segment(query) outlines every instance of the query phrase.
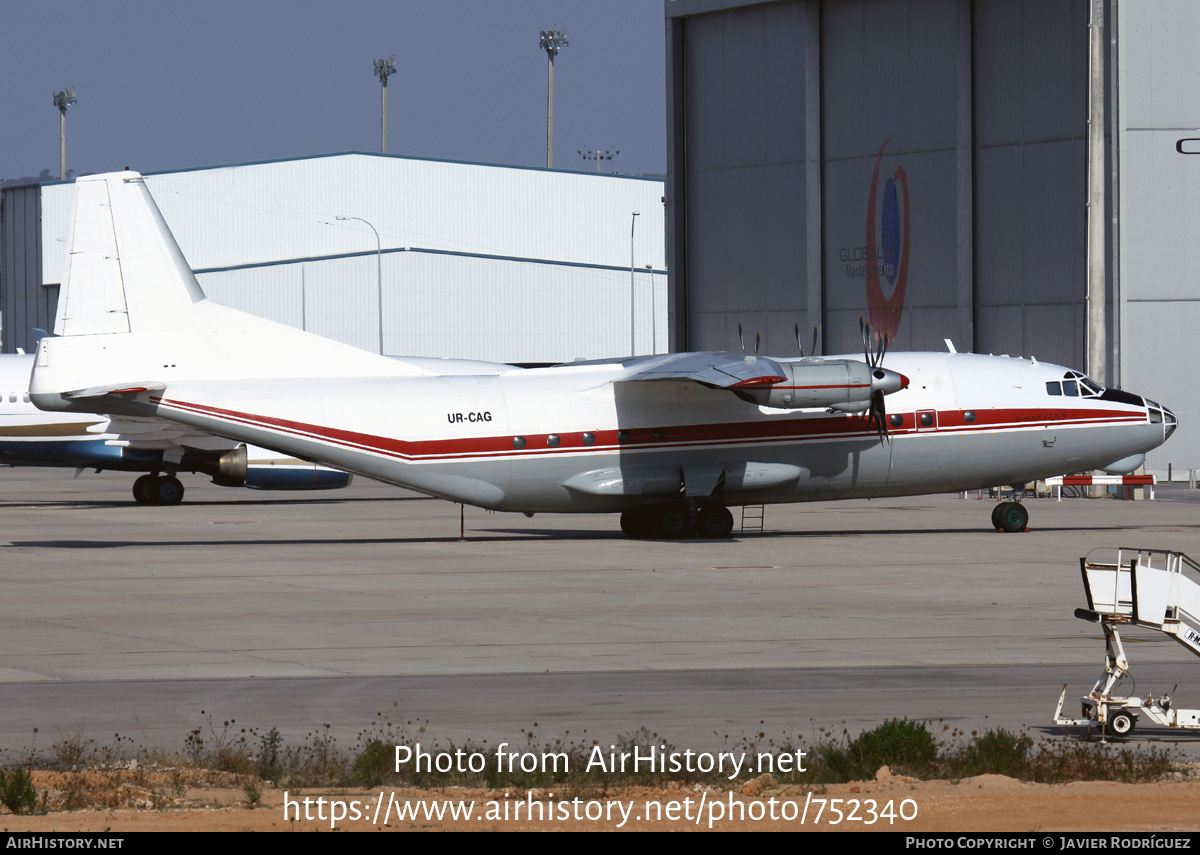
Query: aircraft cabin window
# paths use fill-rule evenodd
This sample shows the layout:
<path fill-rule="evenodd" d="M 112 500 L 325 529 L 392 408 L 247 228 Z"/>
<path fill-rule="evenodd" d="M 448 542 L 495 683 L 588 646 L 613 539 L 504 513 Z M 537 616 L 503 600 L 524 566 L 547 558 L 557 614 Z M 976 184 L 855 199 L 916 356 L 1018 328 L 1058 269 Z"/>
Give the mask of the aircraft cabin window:
<path fill-rule="evenodd" d="M 30 397 L 27 391 L 26 393 L 23 393 L 23 402 L 25 403 L 29 403 L 30 401 Z"/>
<path fill-rule="evenodd" d="M 549 434 L 546 441 L 548 446 L 553 447 L 558 447 L 561 441 L 559 436 L 554 434 Z"/>
<path fill-rule="evenodd" d="M 595 435 L 590 432 L 586 432 L 582 434 L 582 441 L 585 446 L 592 446 L 595 442 Z"/>
<path fill-rule="evenodd" d="M 522 436 L 515 436 L 512 441 L 513 447 L 518 450 L 524 449 L 526 446 L 526 439 Z"/>
<path fill-rule="evenodd" d="M 9 403 L 15 403 L 17 400 L 17 392 L 10 392 L 8 397 Z"/>
<path fill-rule="evenodd" d="M 900 428 L 904 422 L 904 417 L 899 414 L 893 414 L 889 416 L 889 422 L 893 428 Z"/>
<path fill-rule="evenodd" d="M 964 414 L 964 421 L 967 423 L 974 423 L 976 420 L 976 413 L 972 411 L 966 411 Z"/>
<path fill-rule="evenodd" d="M 623 444 L 629 442 L 629 435 L 628 431 L 620 430 L 617 434 L 617 440 L 619 444 Z"/>
<path fill-rule="evenodd" d="M 1061 384 L 1057 381 L 1048 381 L 1046 384 L 1046 390 L 1048 395 L 1055 396 L 1062 396 L 1062 391 Z"/>
<path fill-rule="evenodd" d="M 919 421 L 922 427 L 929 427 L 933 425 L 934 419 L 932 413 L 924 412 L 919 415 Z"/>

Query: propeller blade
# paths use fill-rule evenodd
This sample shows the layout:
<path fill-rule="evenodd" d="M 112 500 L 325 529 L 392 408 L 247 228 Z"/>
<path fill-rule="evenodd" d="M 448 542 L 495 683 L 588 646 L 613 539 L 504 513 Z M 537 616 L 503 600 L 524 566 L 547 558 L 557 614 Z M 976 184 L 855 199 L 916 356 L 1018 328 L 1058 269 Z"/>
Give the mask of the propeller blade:
<path fill-rule="evenodd" d="M 817 351 L 818 335 L 819 325 L 814 325 L 813 336 L 813 342 L 811 354 L 813 356 L 817 355 Z"/>
<path fill-rule="evenodd" d="M 887 423 L 887 419 L 885 397 L 882 390 L 877 390 L 872 395 L 871 417 L 876 421 L 876 426 L 881 442 L 889 442 L 890 438 Z"/>
<path fill-rule="evenodd" d="M 740 348 L 743 353 L 745 352 L 745 347 L 744 343 L 742 325 L 739 321 L 737 327 L 738 332 Z"/>
<path fill-rule="evenodd" d="M 756 356 L 759 353 L 761 341 L 761 332 L 756 332 L 755 345 L 754 352 Z"/>
<path fill-rule="evenodd" d="M 794 333 L 796 341 L 797 346 L 801 357 L 805 356 L 804 355 L 802 345 L 800 339 L 799 327 L 798 322 L 794 324 Z"/>

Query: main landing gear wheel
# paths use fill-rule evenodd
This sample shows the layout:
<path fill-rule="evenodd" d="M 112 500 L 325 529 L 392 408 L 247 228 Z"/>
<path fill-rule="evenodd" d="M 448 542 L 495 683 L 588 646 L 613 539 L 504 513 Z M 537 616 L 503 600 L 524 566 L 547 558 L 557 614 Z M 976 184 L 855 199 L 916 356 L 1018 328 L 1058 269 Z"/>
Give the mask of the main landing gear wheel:
<path fill-rule="evenodd" d="M 1108 735 L 1121 737 L 1131 735 L 1136 726 L 1136 718 L 1133 714 L 1126 711 L 1118 711 L 1109 717 L 1106 727 L 1106 731 Z"/>
<path fill-rule="evenodd" d="M 698 510 L 696 523 L 698 537 L 713 539 L 723 539 L 731 537 L 734 525 L 734 519 L 732 513 L 722 505 L 704 505 Z"/>
<path fill-rule="evenodd" d="M 649 539 L 655 535 L 655 517 L 651 514 L 650 509 L 639 509 L 623 512 L 620 517 L 620 525 L 623 532 L 629 539 Z"/>
<path fill-rule="evenodd" d="M 143 475 L 136 480 L 132 491 L 136 502 L 140 504 L 157 505 L 175 505 L 181 503 L 185 492 L 182 484 L 177 478 L 170 476 Z"/>
<path fill-rule="evenodd" d="M 626 536 L 632 539 L 684 539 L 696 536 L 708 539 L 724 539 L 732 536 L 734 521 L 732 513 L 720 503 L 706 503 L 700 505 L 693 517 L 692 509 L 688 504 L 680 502 L 647 507 L 623 512 L 620 518 L 621 529 Z"/>
<path fill-rule="evenodd" d="M 1025 506 L 1017 502 L 1007 502 L 998 505 L 992 512 L 992 519 L 993 527 L 1000 531 L 1008 533 L 1022 532 L 1027 529 L 1029 518 L 1029 513 Z"/>
<path fill-rule="evenodd" d="M 139 477 L 135 481 L 132 489 L 132 493 L 135 499 L 138 504 L 155 504 L 153 489 L 155 476 L 147 474 Z"/>
<path fill-rule="evenodd" d="M 694 533 L 691 518 L 690 508 L 686 505 L 670 505 L 658 510 L 657 535 L 664 539 L 680 539 L 691 537 Z"/>

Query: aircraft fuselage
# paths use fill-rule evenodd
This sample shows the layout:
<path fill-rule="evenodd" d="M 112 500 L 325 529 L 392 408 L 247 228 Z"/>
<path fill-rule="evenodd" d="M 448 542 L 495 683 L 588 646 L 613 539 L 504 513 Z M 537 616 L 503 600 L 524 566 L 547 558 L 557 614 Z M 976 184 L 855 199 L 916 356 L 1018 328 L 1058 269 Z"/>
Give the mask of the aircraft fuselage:
<path fill-rule="evenodd" d="M 1062 383 L 1066 369 L 1022 359 L 966 354 L 896 353 L 888 356 L 888 366 L 911 379 L 908 388 L 888 396 L 888 438 L 883 441 L 865 414 L 767 408 L 735 398 L 729 392 L 681 382 L 613 382 L 620 364 L 568 366 L 493 374 L 255 381 L 179 382 L 159 395 L 140 395 L 125 403 L 131 415 L 155 415 L 451 500 L 507 512 L 615 512 L 679 498 L 717 496 L 727 505 L 922 494 L 1028 482 L 1040 477 L 1099 468 L 1140 455 L 1162 443 L 1175 424 L 1139 397 L 1118 392 L 1095 397 L 1047 393 L 1047 383 Z"/>

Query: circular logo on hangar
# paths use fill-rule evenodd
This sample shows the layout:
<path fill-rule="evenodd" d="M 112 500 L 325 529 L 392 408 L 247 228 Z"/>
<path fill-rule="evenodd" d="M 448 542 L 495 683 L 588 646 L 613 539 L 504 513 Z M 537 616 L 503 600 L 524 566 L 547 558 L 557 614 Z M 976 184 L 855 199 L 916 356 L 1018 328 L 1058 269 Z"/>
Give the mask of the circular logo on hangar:
<path fill-rule="evenodd" d="M 891 342 L 895 340 L 903 308 L 907 282 L 910 244 L 909 195 L 906 174 L 901 166 L 883 183 L 882 206 L 877 205 L 880 187 L 880 169 L 882 157 L 889 140 L 884 140 L 875 159 L 868 204 L 866 231 L 866 287 L 871 326 L 878 336 L 887 335 Z"/>

